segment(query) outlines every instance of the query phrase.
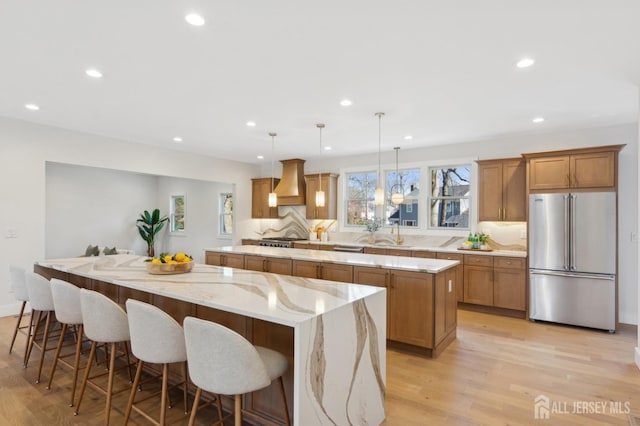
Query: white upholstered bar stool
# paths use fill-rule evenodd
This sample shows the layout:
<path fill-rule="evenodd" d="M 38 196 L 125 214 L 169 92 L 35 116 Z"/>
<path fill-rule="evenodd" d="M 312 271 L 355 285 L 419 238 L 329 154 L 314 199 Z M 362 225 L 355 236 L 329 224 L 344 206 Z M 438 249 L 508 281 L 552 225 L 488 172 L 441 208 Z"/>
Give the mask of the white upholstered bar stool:
<path fill-rule="evenodd" d="M 27 337 L 25 347 L 25 351 L 23 355 L 23 363 L 28 347 L 29 341 L 28 334 L 25 329 L 29 328 L 29 324 L 22 325 L 22 321 L 26 305 L 29 300 L 28 292 L 26 287 L 25 270 L 22 268 L 15 266 L 9 266 L 10 276 L 10 281 L 13 291 L 15 299 L 21 302 L 21 307 L 13 334 L 9 350 L 11 354 L 18 332 L 23 331 Z"/>
<path fill-rule="evenodd" d="M 77 404 L 76 405 L 74 415 L 78 414 L 87 383 L 101 393 L 106 395 L 105 424 L 109 423 L 111 409 L 112 395 L 128 390 L 128 386 L 114 392 L 113 385 L 115 372 L 116 348 L 117 343 L 123 343 L 127 354 L 126 344 L 130 339 L 127 314 L 119 305 L 107 297 L 97 292 L 85 289 L 80 289 L 80 301 L 85 335 L 92 341 L 87 366 L 84 373 Z M 102 373 L 89 378 L 98 343 L 108 343 L 110 347 L 110 355 L 108 373 Z M 103 375 L 108 374 L 107 389 L 103 388 L 92 380 Z M 128 358 L 126 365 L 118 369 L 131 367 Z"/>
<path fill-rule="evenodd" d="M 242 395 L 268 387 L 274 379 L 279 379 L 287 426 L 290 422 L 282 376 L 289 366 L 285 356 L 273 350 L 253 345 L 241 335 L 219 324 L 187 316 L 183 322 L 190 377 L 197 389 L 189 425 L 193 425 L 202 390 L 222 395 L 235 395 L 235 426 L 242 426 Z"/>
<path fill-rule="evenodd" d="M 169 363 L 182 363 L 184 379 L 183 385 L 184 411 L 186 415 L 188 411 L 187 393 L 188 387 L 187 360 L 183 328 L 175 319 L 162 310 L 155 306 L 135 300 L 129 299 L 126 304 L 131 340 L 131 349 L 133 354 L 138 360 L 136 373 L 126 411 L 124 423 L 128 422 L 132 409 L 155 424 L 164 425 L 165 421 L 168 393 Z M 145 363 L 162 364 L 162 387 L 160 392 L 161 398 L 159 422 L 135 405 L 135 398 L 140 382 L 141 375 Z M 137 402 L 139 403 L 158 394 L 154 393 Z M 144 381 L 159 378 L 153 377 Z"/>
<path fill-rule="evenodd" d="M 57 321 L 62 324 L 62 331 L 57 345 L 53 364 L 48 383 L 47 389 L 50 389 L 57 366 L 59 361 L 73 370 L 73 377 L 70 401 L 70 407 L 74 404 L 80 357 L 82 351 L 83 333 L 83 321 L 80 303 L 80 288 L 68 282 L 54 278 L 53 277 L 50 281 L 52 295 Z M 75 345 L 75 352 L 61 355 L 61 351 L 67 331 L 69 331 L 69 327 L 73 327 L 75 331 L 76 342 Z M 74 355 L 74 363 L 70 364 L 63 358 Z"/>
<path fill-rule="evenodd" d="M 29 296 L 31 307 L 33 311 L 37 312 L 37 319 L 33 319 L 34 315 L 32 311 L 32 319 L 30 330 L 30 341 L 24 363 L 25 367 L 27 366 L 34 343 L 41 350 L 36 384 L 40 382 L 42 368 L 46 351 L 54 349 L 54 347 L 47 348 L 50 332 L 52 320 L 54 316 L 54 308 L 50 284 L 49 280 L 38 274 L 27 271 L 25 274 L 25 279 Z M 46 319 L 44 331 L 42 337 L 42 341 L 39 345 L 36 343 L 38 332 L 40 326 L 42 315 L 46 315 Z"/>

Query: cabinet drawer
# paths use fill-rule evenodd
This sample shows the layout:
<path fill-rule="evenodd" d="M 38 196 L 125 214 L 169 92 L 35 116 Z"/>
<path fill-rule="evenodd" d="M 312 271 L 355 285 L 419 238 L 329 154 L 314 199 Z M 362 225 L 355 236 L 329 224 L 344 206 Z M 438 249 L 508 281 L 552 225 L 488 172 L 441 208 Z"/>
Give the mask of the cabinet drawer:
<path fill-rule="evenodd" d="M 436 258 L 439 259 L 452 260 L 456 260 L 462 263 L 463 261 L 463 254 L 451 253 L 437 252 L 436 254 Z"/>
<path fill-rule="evenodd" d="M 493 256 L 477 255 L 464 255 L 464 264 L 467 265 L 483 266 L 492 267 L 493 265 Z"/>
<path fill-rule="evenodd" d="M 516 269 L 525 269 L 526 265 L 526 259 L 522 258 L 506 257 L 494 257 L 494 264 L 493 264 L 495 268 Z"/>
<path fill-rule="evenodd" d="M 436 258 L 436 252 L 430 251 L 415 250 L 411 252 L 413 257 L 428 258 Z"/>

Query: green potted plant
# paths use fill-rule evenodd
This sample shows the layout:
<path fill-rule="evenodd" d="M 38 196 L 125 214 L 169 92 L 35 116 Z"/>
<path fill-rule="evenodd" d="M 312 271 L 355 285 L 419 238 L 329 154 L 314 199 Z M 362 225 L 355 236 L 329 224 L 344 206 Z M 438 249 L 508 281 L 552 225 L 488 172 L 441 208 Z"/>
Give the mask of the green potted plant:
<path fill-rule="evenodd" d="M 159 209 L 155 209 L 151 214 L 146 210 L 141 214 L 139 219 L 137 219 L 136 223 L 140 235 L 147 244 L 148 245 L 147 256 L 154 257 L 154 243 L 155 237 L 163 228 L 166 222 L 169 220 L 167 216 L 161 217 Z"/>

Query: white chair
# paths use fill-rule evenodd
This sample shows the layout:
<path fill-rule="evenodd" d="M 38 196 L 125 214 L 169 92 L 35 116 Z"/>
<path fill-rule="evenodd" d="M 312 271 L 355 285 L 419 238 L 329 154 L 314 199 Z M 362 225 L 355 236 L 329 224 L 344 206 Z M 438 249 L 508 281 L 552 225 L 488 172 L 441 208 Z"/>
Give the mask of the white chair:
<path fill-rule="evenodd" d="M 80 288 L 68 282 L 54 278 L 53 277 L 50 281 L 52 295 L 56 318 L 62 325 L 62 329 L 56 350 L 47 388 L 50 389 L 52 384 L 53 378 L 59 361 L 68 367 L 73 369 L 73 377 L 70 401 L 70 407 L 74 404 L 80 357 L 82 351 L 83 331 L 83 321 L 80 303 Z M 75 353 L 71 353 L 60 355 L 66 333 L 69 329 L 69 326 L 74 327 L 76 336 Z M 73 365 L 65 361 L 64 357 L 74 355 L 74 361 Z"/>
<path fill-rule="evenodd" d="M 184 408 L 185 414 L 189 413 L 187 399 L 188 385 L 187 360 L 183 328 L 176 320 L 162 310 L 152 305 L 135 300 L 129 299 L 126 304 L 131 340 L 131 349 L 134 356 L 138 358 L 136 373 L 126 411 L 124 423 L 128 422 L 132 409 L 139 413 L 149 420 L 156 424 L 164 425 L 165 421 L 168 393 L 169 363 L 182 363 L 184 378 L 183 386 Z M 145 412 L 136 406 L 134 401 L 140 382 L 141 375 L 145 363 L 162 364 L 162 380 L 160 414 L 160 421 L 158 422 Z M 158 395 L 155 393 L 137 402 L 139 402 Z M 158 376 L 147 380 L 158 378 Z"/>
<path fill-rule="evenodd" d="M 46 351 L 54 348 L 47 348 L 54 309 L 50 283 L 47 279 L 40 275 L 32 272 L 25 272 L 25 279 L 32 311 L 38 312 L 37 319 L 34 320 L 34 316 L 33 312 L 30 330 L 30 341 L 24 364 L 26 368 L 34 345 L 40 349 L 40 356 L 39 365 L 36 383 L 40 382 L 42 368 Z M 46 321 L 41 344 L 36 343 L 38 331 L 41 323 L 42 315 L 46 315 Z"/>
<path fill-rule="evenodd" d="M 85 289 L 80 289 L 80 301 L 85 335 L 92 341 L 88 363 L 83 378 L 79 396 L 74 415 L 78 415 L 85 389 L 87 384 L 106 396 L 105 424 L 109 424 L 112 395 L 128 390 L 128 386 L 114 392 L 113 387 L 115 370 L 116 348 L 117 343 L 123 343 L 127 360 L 126 365 L 118 369 L 130 367 L 127 344 L 130 339 L 127 314 L 119 305 L 107 297 L 97 292 Z M 110 355 L 108 372 L 89 377 L 95 356 L 98 341 L 99 343 L 110 343 Z M 108 374 L 107 389 L 102 388 L 92 380 L 103 375 Z M 133 379 L 129 370 L 130 379 Z"/>
<path fill-rule="evenodd" d="M 11 353 L 18 333 L 20 331 L 29 328 L 29 324 L 25 325 L 21 325 L 26 305 L 29 299 L 25 278 L 25 270 L 19 267 L 13 266 L 9 266 L 10 276 L 10 281 L 13 291 L 15 299 L 22 302 L 20 311 L 13 334 L 10 346 L 9 353 Z M 25 346 L 25 352 L 23 356 L 23 364 L 25 356 L 28 348 L 29 340 L 28 337 Z M 26 334 L 28 333 L 22 331 Z"/>
<path fill-rule="evenodd" d="M 193 425 L 202 390 L 221 395 L 235 395 L 235 426 L 242 426 L 242 395 L 269 386 L 274 379 L 279 378 L 287 426 L 290 422 L 282 378 L 289 365 L 285 356 L 273 350 L 253 345 L 239 334 L 221 325 L 192 317 L 186 317 L 183 322 L 190 378 L 197 387 L 195 399 L 190 418 L 189 425 Z"/>

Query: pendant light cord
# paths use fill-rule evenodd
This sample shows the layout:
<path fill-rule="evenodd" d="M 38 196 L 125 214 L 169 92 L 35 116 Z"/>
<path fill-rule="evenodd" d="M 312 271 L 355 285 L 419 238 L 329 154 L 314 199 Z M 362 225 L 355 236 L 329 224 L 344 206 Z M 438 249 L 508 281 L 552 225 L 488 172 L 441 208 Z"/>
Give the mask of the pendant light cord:
<path fill-rule="evenodd" d="M 272 147 L 271 166 L 271 193 L 275 192 L 274 191 L 274 139 L 277 134 L 275 133 L 269 133 L 272 139 Z"/>
<path fill-rule="evenodd" d="M 320 142 L 320 152 L 319 150 L 320 158 L 322 155 L 322 129 L 326 126 L 322 123 L 319 123 L 315 125 L 319 128 Z M 319 191 L 322 191 L 322 179 L 321 166 L 319 169 Z"/>

